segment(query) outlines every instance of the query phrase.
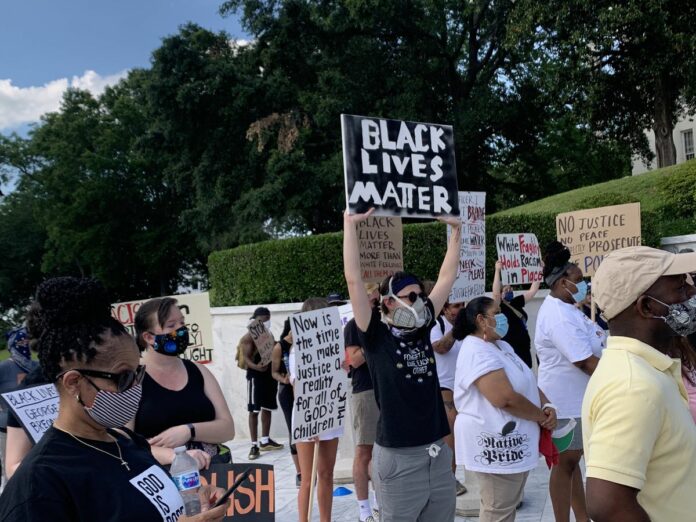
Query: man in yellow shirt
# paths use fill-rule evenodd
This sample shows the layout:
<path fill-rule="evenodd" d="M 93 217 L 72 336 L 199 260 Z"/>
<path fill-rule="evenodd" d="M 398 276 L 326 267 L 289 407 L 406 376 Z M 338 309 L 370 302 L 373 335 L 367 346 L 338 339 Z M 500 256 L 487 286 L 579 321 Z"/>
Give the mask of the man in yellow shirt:
<path fill-rule="evenodd" d="M 593 298 L 608 321 L 611 335 L 598 365 L 588 384 L 582 407 L 583 436 L 587 474 L 587 504 L 589 514 L 593 521 L 632 522 L 655 521 L 678 522 L 696 519 L 696 426 L 688 410 L 687 394 L 682 382 L 680 361 L 669 356 L 674 338 L 696 332 L 696 289 L 687 283 L 685 274 L 696 272 L 696 253 L 675 254 L 646 247 L 632 247 L 615 251 L 604 258 L 593 279 Z"/>

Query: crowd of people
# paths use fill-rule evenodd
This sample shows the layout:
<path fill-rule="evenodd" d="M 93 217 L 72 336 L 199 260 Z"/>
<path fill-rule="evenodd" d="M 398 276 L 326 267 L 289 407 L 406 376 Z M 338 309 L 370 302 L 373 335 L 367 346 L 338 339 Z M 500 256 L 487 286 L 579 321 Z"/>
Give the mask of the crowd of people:
<path fill-rule="evenodd" d="M 353 317 L 345 326 L 345 363 L 351 383 L 351 416 L 347 425 L 289 445 L 296 472 L 299 521 L 308 522 L 312 472 L 316 468 L 316 498 L 321 522 L 332 520 L 333 475 L 339 439 L 350 428 L 355 442 L 353 474 L 359 522 L 449 522 L 455 519 L 456 497 L 467 493 L 465 482 L 455 479 L 458 468 L 479 483 L 481 522 L 514 521 L 529 474 L 544 456 L 552 469 L 548 485 L 556 521 L 601 521 L 688 520 L 696 510 L 696 497 L 690 493 L 696 474 L 696 328 L 696 254 L 675 254 L 646 247 L 630 247 L 607 255 L 593 278 L 592 295 L 600 313 L 587 312 L 591 289 L 565 246 L 554 241 L 544 249 L 543 280 L 549 290 L 537 313 L 534 335 L 530 335 L 526 306 L 541 288 L 538 282 L 516 296 L 512 288 L 501 284 L 501 263 L 497 263 L 491 296 L 478 296 L 465 303 L 447 302 L 458 271 L 461 237 L 459 220 L 444 218 L 452 230 L 437 280 L 428 284 L 409 272 L 396 272 L 378 284 L 362 281 L 356 226 L 372 214 L 344 215 L 344 270 Z M 109 295 L 97 280 L 66 277 L 47 280 L 38 288 L 24 326 L 8 333 L 9 359 L 0 365 L 0 392 L 53 382 L 60 398 L 59 416 L 35 446 L 11 412 L 0 410 L 0 441 L 4 491 L 0 499 L 0 521 L 55 520 L 222 520 L 224 507 L 208 509 L 221 492 L 208 486 L 199 490 L 204 513 L 186 518 L 181 497 L 167 474 L 177 447 L 183 446 L 201 469 L 232 460 L 226 442 L 235 437 L 235 423 L 218 381 L 204 365 L 181 358 L 190 342 L 184 316 L 174 298 L 156 298 L 141 305 L 136 315 L 134 337 L 111 315 Z M 285 447 L 270 438 L 272 412 L 280 405 L 291 435 L 297 366 L 291 326 L 287 320 L 269 359 L 263 359 L 250 334 L 240 338 L 239 349 L 248 387 L 249 461 Z M 302 313 L 340 304 L 338 296 L 305 300 Z M 259 306 L 250 317 L 270 332 L 271 310 Z M 567 444 L 558 448 L 552 443 L 554 431 L 566 434 Z M 585 457 L 586 492 L 580 464 Z M 38 353 L 39 362 L 32 360 L 30 346 Z M 154 487 L 158 501 L 147 498 Z"/>

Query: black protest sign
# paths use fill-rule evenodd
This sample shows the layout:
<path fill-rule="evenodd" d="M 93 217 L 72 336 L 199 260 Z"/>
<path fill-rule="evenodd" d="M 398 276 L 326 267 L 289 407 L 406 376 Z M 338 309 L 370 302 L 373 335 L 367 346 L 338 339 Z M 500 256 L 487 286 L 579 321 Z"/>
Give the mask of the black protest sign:
<path fill-rule="evenodd" d="M 258 464 L 211 464 L 209 468 L 201 471 L 201 483 L 208 484 L 227 490 L 243 472 L 251 467 L 252 471 L 249 476 L 235 491 L 230 497 L 231 501 L 225 517 L 224 521 L 241 520 L 252 522 L 273 522 L 275 518 L 275 497 L 274 470 L 272 465 Z"/>
<path fill-rule="evenodd" d="M 346 115 L 341 116 L 347 208 L 351 214 L 362 213 L 374 207 L 376 215 L 426 218 L 447 215 L 459 215 L 459 207 L 453 131 L 452 126 Z"/>
<path fill-rule="evenodd" d="M 59 397 L 54 384 L 44 384 L 3 393 L 2 398 L 15 415 L 34 443 L 38 442 L 46 431 L 50 428 L 58 414 L 59 404 Z"/>

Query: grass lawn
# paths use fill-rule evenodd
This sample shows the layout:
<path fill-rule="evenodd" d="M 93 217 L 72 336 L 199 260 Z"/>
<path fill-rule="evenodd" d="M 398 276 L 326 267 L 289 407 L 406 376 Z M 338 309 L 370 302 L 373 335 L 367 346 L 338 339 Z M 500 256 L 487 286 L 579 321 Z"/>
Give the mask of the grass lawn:
<path fill-rule="evenodd" d="M 625 201 L 640 201 L 642 211 L 652 211 L 664 208 L 666 203 L 664 191 L 662 189 L 665 179 L 675 175 L 684 175 L 688 172 L 696 173 L 696 159 L 678 165 L 635 176 L 630 176 L 565 192 L 499 212 L 493 215 L 500 216 L 515 214 L 558 213 L 587 208 L 587 202 L 607 196 L 614 196 Z"/>

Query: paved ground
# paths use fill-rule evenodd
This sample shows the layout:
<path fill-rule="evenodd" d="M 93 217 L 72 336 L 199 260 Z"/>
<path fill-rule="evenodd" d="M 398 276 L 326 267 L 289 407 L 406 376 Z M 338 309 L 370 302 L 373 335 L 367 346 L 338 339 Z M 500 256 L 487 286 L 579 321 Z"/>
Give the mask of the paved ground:
<path fill-rule="evenodd" d="M 255 462 L 274 465 L 276 481 L 276 521 L 281 522 L 292 522 L 298 520 L 296 499 L 297 491 L 295 484 L 295 470 L 289 452 L 287 448 L 287 440 L 278 441 L 286 444 L 285 449 L 264 454 Z M 549 471 L 541 460 L 539 466 L 530 474 L 525 491 L 524 505 L 518 512 L 516 520 L 520 522 L 554 522 L 550 499 L 548 495 L 548 481 Z M 355 522 L 359 519 L 353 484 L 346 484 L 342 486 L 350 490 L 352 494 L 341 497 L 334 497 L 332 517 L 332 522 Z M 249 449 L 249 442 L 236 442 L 231 444 L 234 462 L 246 462 Z M 477 521 L 479 517 L 457 517 L 456 522 Z M 315 504 L 315 513 L 312 521 L 318 521 L 318 511 Z"/>

